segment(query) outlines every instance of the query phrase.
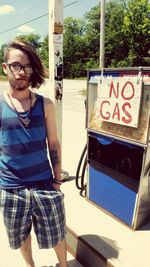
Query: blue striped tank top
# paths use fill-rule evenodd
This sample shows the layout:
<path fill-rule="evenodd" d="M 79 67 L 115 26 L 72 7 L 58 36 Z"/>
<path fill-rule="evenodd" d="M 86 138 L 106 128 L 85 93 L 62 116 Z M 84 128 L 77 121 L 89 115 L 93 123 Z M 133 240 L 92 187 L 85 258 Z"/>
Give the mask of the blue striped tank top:
<path fill-rule="evenodd" d="M 26 129 L 20 120 L 17 113 L 8 105 L 3 96 L 1 96 L 0 105 L 1 105 L 0 120 L 0 126 L 1 124 L 0 133 L 0 187 L 9 188 L 19 187 L 24 186 L 28 186 L 36 182 L 50 180 L 48 181 L 52 181 L 52 170 L 48 158 L 48 154 L 46 142 L 46 129 L 45 125 L 44 104 L 43 97 L 36 94 L 37 99 L 31 111 L 31 120 L 30 125 Z"/>

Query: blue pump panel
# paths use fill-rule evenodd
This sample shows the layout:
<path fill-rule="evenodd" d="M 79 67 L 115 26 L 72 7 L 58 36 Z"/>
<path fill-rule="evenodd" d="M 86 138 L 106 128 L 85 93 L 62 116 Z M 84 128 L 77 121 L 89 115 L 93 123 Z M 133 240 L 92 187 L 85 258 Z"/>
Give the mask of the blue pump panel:
<path fill-rule="evenodd" d="M 117 181 L 110 176 L 106 174 L 95 169 L 93 166 L 89 165 L 89 198 L 90 200 L 106 210 L 114 215 L 124 222 L 131 226 L 132 224 L 134 210 L 136 198 L 136 192 L 130 189 Z"/>

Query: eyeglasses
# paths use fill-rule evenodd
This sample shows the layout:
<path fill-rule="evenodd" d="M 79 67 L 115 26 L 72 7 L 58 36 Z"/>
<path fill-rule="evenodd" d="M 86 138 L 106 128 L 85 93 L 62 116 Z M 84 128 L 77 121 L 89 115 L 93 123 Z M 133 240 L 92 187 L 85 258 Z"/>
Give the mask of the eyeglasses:
<path fill-rule="evenodd" d="M 23 71 L 27 74 L 32 74 L 33 72 L 33 70 L 30 64 L 22 65 L 19 63 L 14 63 L 16 62 L 12 63 L 8 64 L 10 63 L 6 63 L 11 71 L 14 73 L 19 73 L 23 68 Z"/>

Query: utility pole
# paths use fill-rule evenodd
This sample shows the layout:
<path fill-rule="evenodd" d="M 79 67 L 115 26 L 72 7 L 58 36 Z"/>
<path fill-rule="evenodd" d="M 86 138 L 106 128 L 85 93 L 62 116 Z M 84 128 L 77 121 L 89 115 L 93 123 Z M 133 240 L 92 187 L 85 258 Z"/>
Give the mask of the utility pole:
<path fill-rule="evenodd" d="M 50 86 L 49 91 L 50 89 L 49 95 L 53 95 L 52 96 L 55 106 L 56 121 L 57 133 L 59 141 L 62 148 L 62 116 L 63 84 L 63 0 L 49 0 L 49 76 Z M 67 171 L 61 170 L 61 178 L 63 179 L 68 178 L 69 175 Z"/>
<path fill-rule="evenodd" d="M 62 146 L 62 109 L 63 87 L 63 0 L 49 0 L 49 74 L 50 86 L 49 90 L 53 93 L 52 97 L 55 105 L 56 120 L 57 132 L 59 141 Z"/>
<path fill-rule="evenodd" d="M 105 64 L 105 0 L 101 0 L 100 5 L 101 14 L 100 19 L 100 68 L 104 68 Z"/>

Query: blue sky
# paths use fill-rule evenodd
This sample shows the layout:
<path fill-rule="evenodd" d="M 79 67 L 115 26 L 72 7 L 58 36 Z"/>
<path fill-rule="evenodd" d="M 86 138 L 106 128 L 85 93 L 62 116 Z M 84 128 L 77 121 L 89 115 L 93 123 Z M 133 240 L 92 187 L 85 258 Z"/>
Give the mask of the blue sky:
<path fill-rule="evenodd" d="M 23 34 L 33 33 L 38 34 L 43 38 L 48 32 L 48 15 L 46 15 L 48 12 L 48 0 L 28 0 L 24 1 L 18 0 L 0 0 L 0 47 L 4 43 L 6 43 L 18 35 Z M 64 18 L 70 16 L 78 18 L 83 16 L 87 12 L 94 6 L 100 3 L 100 0 L 63 0 L 64 10 Z M 31 22 L 27 22 L 33 19 L 40 17 L 41 16 L 41 18 Z M 14 29 L 10 29 L 14 27 Z"/>

